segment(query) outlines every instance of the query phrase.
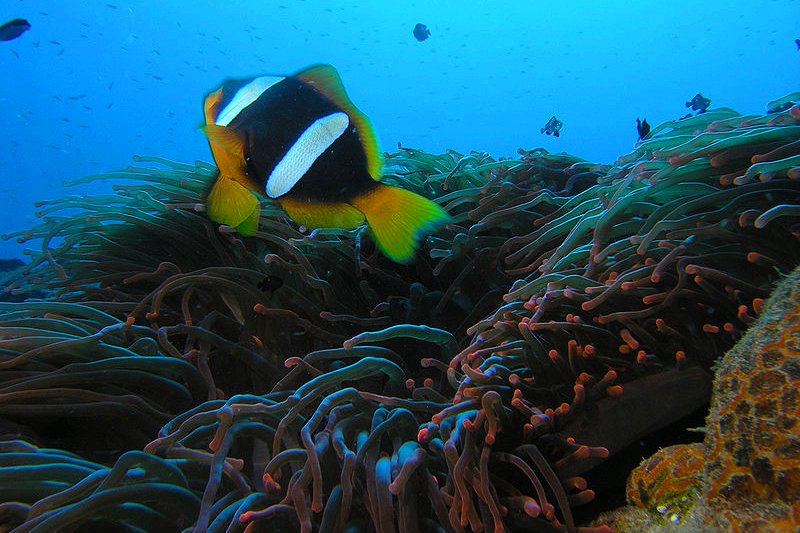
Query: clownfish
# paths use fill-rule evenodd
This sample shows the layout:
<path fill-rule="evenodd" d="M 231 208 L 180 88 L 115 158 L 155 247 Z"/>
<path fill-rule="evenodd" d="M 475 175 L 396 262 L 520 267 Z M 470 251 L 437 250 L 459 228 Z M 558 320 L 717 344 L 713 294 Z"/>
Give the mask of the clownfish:
<path fill-rule="evenodd" d="M 207 213 L 213 221 L 235 227 L 240 234 L 247 236 L 257 232 L 260 210 L 258 194 L 276 201 L 291 219 L 307 227 L 352 229 L 366 223 L 379 249 L 392 260 L 402 263 L 411 261 L 423 235 L 448 222 L 450 216 L 438 204 L 409 191 L 380 183 L 383 173 L 383 157 L 370 121 L 348 98 L 336 69 L 329 65 L 317 65 L 292 76 L 263 76 L 252 79 L 226 81 L 219 89 L 206 96 L 204 106 L 205 130 L 218 172 L 206 197 Z"/>

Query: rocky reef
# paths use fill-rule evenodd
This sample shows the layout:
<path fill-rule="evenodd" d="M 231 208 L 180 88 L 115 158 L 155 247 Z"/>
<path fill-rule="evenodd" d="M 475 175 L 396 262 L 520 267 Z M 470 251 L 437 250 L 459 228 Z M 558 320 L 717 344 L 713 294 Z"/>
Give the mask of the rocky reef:
<path fill-rule="evenodd" d="M 612 523 L 618 530 L 758 532 L 796 531 L 800 522 L 800 400 L 798 391 L 800 376 L 800 269 L 796 269 L 780 283 L 747 333 L 716 365 L 713 394 L 703 442 L 666 447 L 643 462 L 629 477 L 627 492 L 629 507 L 601 517 L 600 521 Z"/>

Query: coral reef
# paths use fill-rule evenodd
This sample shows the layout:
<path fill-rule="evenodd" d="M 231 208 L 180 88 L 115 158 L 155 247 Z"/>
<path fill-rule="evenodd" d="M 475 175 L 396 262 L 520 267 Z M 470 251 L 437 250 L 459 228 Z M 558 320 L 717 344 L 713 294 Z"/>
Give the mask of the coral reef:
<path fill-rule="evenodd" d="M 271 203 L 263 204 L 259 232 L 247 239 L 212 223 L 203 214 L 202 195 L 214 168 L 140 157 L 135 167 L 89 179 L 114 179 L 117 194 L 42 202 L 40 226 L 10 236 L 42 243 L 6 291 L 42 291 L 48 298 L 0 306 L 0 414 L 2 425 L 0 523 L 17 531 L 89 530 L 206 531 L 608 531 L 607 526 L 577 526 L 572 510 L 596 497 L 581 474 L 631 442 L 703 405 L 710 396 L 711 366 L 756 318 L 775 281 L 800 263 L 798 244 L 800 109 L 786 106 L 777 113 L 746 117 L 724 108 L 659 126 L 632 152 L 609 167 L 539 150 L 521 152 L 518 159 L 496 160 L 483 153 L 433 155 L 404 147 L 387 156 L 387 180 L 437 201 L 453 216 L 453 224 L 426 240 L 416 261 L 403 267 L 384 259 L 363 229 L 309 231 L 292 223 Z"/>
<path fill-rule="evenodd" d="M 705 442 L 709 454 L 703 470 L 705 523 L 716 529 L 735 531 L 796 531 L 800 526 L 800 402 L 798 390 L 800 377 L 800 270 L 796 270 L 777 289 L 765 307 L 760 320 L 751 330 L 747 337 L 725 356 L 717 368 L 713 403 L 710 411 Z"/>
<path fill-rule="evenodd" d="M 800 409 L 797 390 L 800 380 L 800 267 L 781 282 L 764 307 L 757 321 L 735 347 L 725 354 L 717 366 L 712 399 L 703 442 L 665 448 L 646 460 L 628 478 L 627 496 L 630 507 L 610 513 L 605 518 L 621 530 L 766 532 L 797 531 L 800 526 L 800 452 L 798 448 Z"/>
<path fill-rule="evenodd" d="M 678 525 L 685 521 L 687 515 L 694 505 L 700 493 L 701 482 L 700 477 L 708 452 L 706 447 L 701 441 L 689 444 L 674 445 L 662 449 L 643 461 L 637 468 L 632 471 L 627 481 L 626 494 L 629 504 L 649 512 L 656 517 L 665 519 L 665 523 Z M 648 523 L 657 524 L 659 520 L 635 519 L 639 524 L 638 529 L 643 529 L 642 525 Z M 619 529 L 624 530 L 634 529 L 633 525 Z"/>

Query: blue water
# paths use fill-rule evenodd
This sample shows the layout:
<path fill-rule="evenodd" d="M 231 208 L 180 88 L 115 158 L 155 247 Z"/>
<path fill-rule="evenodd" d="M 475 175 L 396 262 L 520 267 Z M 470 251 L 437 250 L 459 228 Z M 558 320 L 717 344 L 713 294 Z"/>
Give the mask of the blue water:
<path fill-rule="evenodd" d="M 0 23 L 16 17 L 27 19 L 33 27 L 15 41 L 0 42 L 0 107 L 3 111 L 0 133 L 0 234 L 36 224 L 34 201 L 75 192 L 61 187 L 62 180 L 129 166 L 133 154 L 151 154 L 182 161 L 211 160 L 206 140 L 198 128 L 202 118 L 202 98 L 226 78 L 265 74 L 290 74 L 321 61 L 336 66 L 354 103 L 372 119 L 385 150 L 395 150 L 397 143 L 436 152 L 447 148 L 486 151 L 497 157 L 514 155 L 519 147 L 564 151 L 605 164 L 630 150 L 636 140 L 635 118 L 645 116 L 652 125 L 687 114 L 684 102 L 699 92 L 712 100 L 711 107 L 728 106 L 744 113 L 763 113 L 768 101 L 800 89 L 800 52 L 793 41 L 800 36 L 797 24 L 800 2 L 793 0 L 757 1 L 559 1 L 514 0 L 499 2 L 457 0 L 416 2 L 296 0 L 261 1 L 123 0 L 48 1 L 4 0 L 0 5 Z M 540 129 L 553 114 L 565 123 L 559 138 L 540 134 Z M 23 246 L 13 241 L 0 241 L 0 257 L 21 256 Z M 415 40 L 411 31 L 418 21 L 427 24 L 433 35 L 423 43 Z"/>

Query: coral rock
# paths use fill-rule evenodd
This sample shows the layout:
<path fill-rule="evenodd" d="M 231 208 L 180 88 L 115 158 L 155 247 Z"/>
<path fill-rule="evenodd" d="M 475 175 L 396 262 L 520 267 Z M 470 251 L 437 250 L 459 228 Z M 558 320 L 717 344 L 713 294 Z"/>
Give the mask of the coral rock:
<path fill-rule="evenodd" d="M 800 449 L 798 388 L 800 379 L 800 270 L 795 270 L 775 291 L 758 322 L 741 342 L 723 358 L 719 365 L 705 443 L 711 456 L 703 474 L 706 491 L 703 502 L 705 522 L 710 528 L 734 531 L 797 531 L 800 527 Z"/>
<path fill-rule="evenodd" d="M 626 496 L 629 504 L 643 508 L 663 516 L 667 521 L 678 522 L 691 508 L 699 493 L 700 476 L 707 451 L 704 443 L 693 443 L 689 444 L 669 446 L 660 450 L 652 456 L 641 463 L 629 476 L 626 491 Z"/>
<path fill-rule="evenodd" d="M 634 527 L 643 530 L 650 526 L 650 531 L 767 532 L 800 531 L 800 406 L 798 389 L 800 381 L 800 268 L 778 285 L 759 318 L 737 345 L 726 354 L 717 366 L 711 407 L 707 420 L 705 442 L 667 447 L 644 461 L 629 477 L 627 491 L 629 507 L 608 514 L 600 520 L 624 530 Z"/>

